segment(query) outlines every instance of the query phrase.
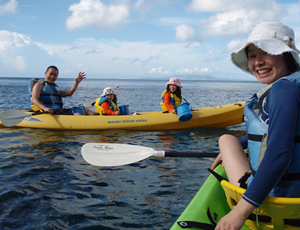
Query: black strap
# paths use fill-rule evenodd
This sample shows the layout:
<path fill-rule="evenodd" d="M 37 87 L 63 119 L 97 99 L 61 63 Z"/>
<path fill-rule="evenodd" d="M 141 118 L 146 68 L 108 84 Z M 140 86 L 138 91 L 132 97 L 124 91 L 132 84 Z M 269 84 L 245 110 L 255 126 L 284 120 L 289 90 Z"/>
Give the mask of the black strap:
<path fill-rule="evenodd" d="M 247 134 L 248 138 L 248 140 L 261 142 L 262 140 L 263 135 L 257 135 L 251 134 Z"/>
<path fill-rule="evenodd" d="M 250 177 L 251 173 L 249 172 L 245 172 L 245 173 L 238 181 L 239 184 L 240 182 L 240 187 L 246 189 L 247 189 L 247 185 L 246 182 L 249 177 Z"/>
<path fill-rule="evenodd" d="M 248 140 L 261 142 L 262 140 L 263 135 L 248 134 Z M 296 143 L 300 143 L 300 136 L 294 136 L 294 141 L 292 142 Z"/>
<path fill-rule="evenodd" d="M 211 224 L 202 223 L 193 221 L 180 221 L 176 223 L 182 228 L 194 228 L 192 227 L 206 230 L 214 230 L 215 228 L 215 226 Z"/>
<path fill-rule="evenodd" d="M 53 94 L 45 93 L 41 93 L 40 96 L 50 96 L 48 95 L 56 96 L 60 96 L 60 94 Z"/>
<path fill-rule="evenodd" d="M 252 213 L 248 216 L 247 220 L 248 219 L 252 221 L 256 221 L 257 218 L 258 222 L 270 223 L 272 219 L 271 217 L 263 215 L 257 215 L 253 213 Z"/>
<path fill-rule="evenodd" d="M 189 103 L 186 99 L 182 97 L 182 98 L 185 102 L 189 104 Z"/>
<path fill-rule="evenodd" d="M 54 103 L 51 102 L 43 102 L 43 104 L 48 105 L 52 105 Z M 57 105 L 63 105 L 63 103 L 55 103 Z"/>
<path fill-rule="evenodd" d="M 284 219 L 284 223 L 287 225 L 300 227 L 300 219 Z"/>
<path fill-rule="evenodd" d="M 262 215 L 257 215 L 257 216 L 253 213 L 251 213 L 247 219 L 251 220 L 252 221 L 256 221 L 257 218 L 258 222 L 270 223 L 272 222 L 272 218 L 268 216 Z M 300 219 L 284 219 L 284 224 L 287 225 L 300 227 Z"/>
<path fill-rule="evenodd" d="M 191 227 L 207 230 L 214 230 L 217 224 L 216 223 L 213 219 L 210 212 L 209 207 L 207 210 L 207 215 L 209 219 L 212 223 L 212 224 L 198 222 L 192 221 L 180 221 L 176 223 L 182 228 L 193 228 Z"/>
<path fill-rule="evenodd" d="M 209 168 L 206 169 L 212 174 L 212 175 L 216 177 L 216 179 L 218 179 L 220 183 L 222 180 L 224 180 L 228 181 L 229 180 L 224 177 L 220 175 L 214 171 Z"/>
<path fill-rule="evenodd" d="M 291 180 L 300 180 L 300 173 L 287 173 L 283 175 L 280 180 L 290 181 Z M 255 170 L 254 172 L 253 168 L 251 173 L 254 177 L 256 173 L 256 172 Z"/>

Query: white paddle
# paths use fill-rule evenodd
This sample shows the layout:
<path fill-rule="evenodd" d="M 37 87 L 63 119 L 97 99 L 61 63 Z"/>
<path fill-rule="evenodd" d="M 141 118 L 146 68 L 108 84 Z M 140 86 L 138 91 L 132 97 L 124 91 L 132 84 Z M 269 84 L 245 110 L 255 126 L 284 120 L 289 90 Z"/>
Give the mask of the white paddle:
<path fill-rule="evenodd" d="M 83 157 L 86 161 L 92 165 L 101 166 L 119 166 L 134 163 L 140 161 L 149 157 L 196 157 L 216 157 L 220 153 L 198 152 L 180 152 L 162 151 L 158 151 L 148 147 L 138 146 L 126 144 L 99 143 L 87 143 L 82 146 L 81 151 Z"/>
<path fill-rule="evenodd" d="M 0 119 L 2 124 L 7 127 L 11 127 L 16 125 L 23 121 L 24 119 L 24 118 L 36 115 L 48 113 L 46 112 L 39 112 L 27 113 L 21 110 L 11 109 L 10 110 L 6 110 L 1 112 L 0 115 Z M 95 101 L 93 100 L 94 101 L 87 102 L 84 106 L 93 111 L 96 112 L 96 110 L 94 104 Z"/>
<path fill-rule="evenodd" d="M 3 125 L 7 127 L 11 127 L 16 125 L 23 121 L 25 119 L 23 118 L 29 117 L 35 115 L 37 115 L 46 113 L 48 112 L 41 112 L 27 113 L 21 110 L 12 109 L 10 110 L 6 110 L 1 112 L 0 115 L 0 119 Z"/>
<path fill-rule="evenodd" d="M 88 102 L 83 105 L 85 107 L 90 110 L 94 112 L 96 112 L 96 109 L 94 105 L 95 104 L 95 100 Z"/>

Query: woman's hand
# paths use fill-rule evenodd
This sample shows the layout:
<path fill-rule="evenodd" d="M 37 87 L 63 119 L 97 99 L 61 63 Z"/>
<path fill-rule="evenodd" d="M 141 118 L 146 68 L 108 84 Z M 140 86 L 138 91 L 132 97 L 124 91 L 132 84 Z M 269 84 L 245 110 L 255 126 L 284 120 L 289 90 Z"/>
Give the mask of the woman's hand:
<path fill-rule="evenodd" d="M 240 230 L 243 225 L 245 221 L 245 220 L 242 215 L 240 215 L 232 210 L 231 212 L 230 212 L 219 221 L 215 229 L 216 230 Z"/>
<path fill-rule="evenodd" d="M 242 198 L 241 198 L 235 208 L 232 210 L 219 221 L 215 229 L 216 230 L 237 230 L 241 229 L 245 221 L 255 207 L 246 201 Z"/>
<path fill-rule="evenodd" d="M 220 152 L 219 154 L 216 158 L 214 162 L 211 167 L 211 170 L 214 170 L 217 166 L 219 164 L 222 162 L 222 155 Z"/>

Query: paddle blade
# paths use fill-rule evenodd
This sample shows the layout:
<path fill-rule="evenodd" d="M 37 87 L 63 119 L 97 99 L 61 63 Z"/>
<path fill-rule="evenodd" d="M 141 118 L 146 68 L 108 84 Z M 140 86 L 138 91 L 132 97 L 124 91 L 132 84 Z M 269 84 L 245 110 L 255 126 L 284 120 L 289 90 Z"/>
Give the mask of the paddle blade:
<path fill-rule="evenodd" d="M 25 117 L 29 117 L 33 115 L 30 113 L 26 113 L 21 110 L 18 110 L 12 109 L 10 110 L 6 110 L 1 112 L 0 115 L 0 119 L 3 125 L 7 127 L 11 127 L 20 123 Z"/>
<path fill-rule="evenodd" d="M 151 156 L 155 156 L 157 152 L 153 149 L 148 147 L 130 145 L 128 144 L 121 144 L 99 143 L 87 143 L 82 146 L 81 151 L 83 158 L 89 163 L 93 165 L 100 166 L 119 166 L 133 163 L 142 160 Z"/>
<path fill-rule="evenodd" d="M 90 110 L 94 112 L 96 112 L 96 109 L 94 105 L 95 104 L 95 100 L 88 102 L 84 104 L 84 108 L 85 107 Z"/>

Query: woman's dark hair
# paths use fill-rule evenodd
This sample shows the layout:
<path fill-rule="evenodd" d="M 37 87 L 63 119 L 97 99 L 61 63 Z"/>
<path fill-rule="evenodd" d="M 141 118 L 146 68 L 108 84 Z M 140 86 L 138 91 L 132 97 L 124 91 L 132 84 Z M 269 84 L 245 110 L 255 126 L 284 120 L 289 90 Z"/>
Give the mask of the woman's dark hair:
<path fill-rule="evenodd" d="M 181 88 L 177 86 L 176 87 L 176 91 L 174 93 L 177 97 L 181 99 L 182 98 L 181 95 Z M 169 88 L 170 85 L 168 85 L 166 89 L 168 93 L 172 93 L 171 92 Z"/>
<path fill-rule="evenodd" d="M 59 74 L 59 71 L 57 67 L 55 66 L 50 66 L 46 69 L 46 73 L 50 68 L 53 68 L 57 70 Z"/>
<path fill-rule="evenodd" d="M 289 75 L 300 70 L 300 66 L 299 65 L 295 60 L 290 52 L 286 52 L 284 53 L 283 54 L 284 60 L 287 67 L 289 71 Z"/>

